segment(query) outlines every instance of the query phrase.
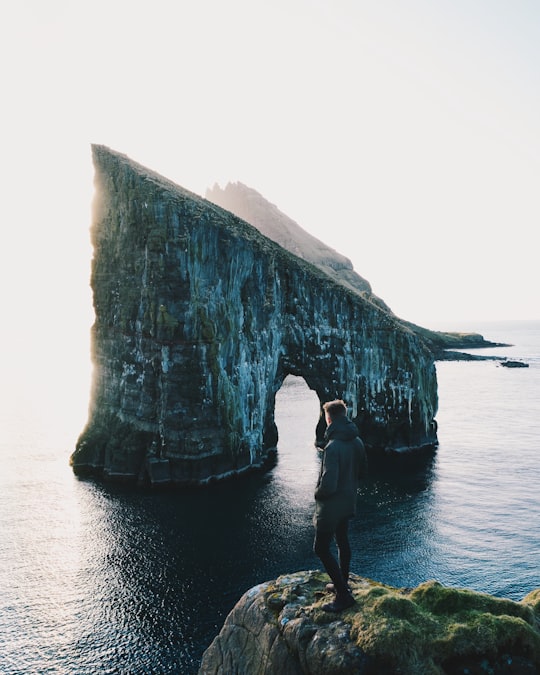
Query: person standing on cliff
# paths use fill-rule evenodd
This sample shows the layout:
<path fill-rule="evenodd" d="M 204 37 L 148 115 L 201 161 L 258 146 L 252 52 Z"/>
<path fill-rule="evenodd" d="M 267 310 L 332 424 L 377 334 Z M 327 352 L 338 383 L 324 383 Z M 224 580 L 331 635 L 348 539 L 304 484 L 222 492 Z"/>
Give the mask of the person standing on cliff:
<path fill-rule="evenodd" d="M 351 551 L 348 536 L 349 521 L 356 513 L 356 502 L 359 480 L 367 475 L 367 459 L 364 445 L 359 436 L 357 426 L 347 418 L 347 408 L 343 400 L 333 400 L 323 405 L 327 427 L 321 467 L 315 491 L 315 509 L 313 520 L 315 528 L 314 551 L 321 561 L 332 582 L 326 588 L 336 594 L 333 602 L 323 605 L 323 610 L 330 612 L 341 612 L 356 603 L 348 586 Z M 338 561 L 329 549 L 334 538 L 338 552 Z"/>

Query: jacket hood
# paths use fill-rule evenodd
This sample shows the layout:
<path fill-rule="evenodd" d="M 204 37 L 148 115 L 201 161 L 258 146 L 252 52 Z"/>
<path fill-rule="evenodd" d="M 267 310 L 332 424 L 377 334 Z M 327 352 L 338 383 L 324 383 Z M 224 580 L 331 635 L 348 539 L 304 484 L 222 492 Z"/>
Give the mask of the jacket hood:
<path fill-rule="evenodd" d="M 343 416 L 344 417 L 339 417 L 330 424 L 325 433 L 325 439 L 327 442 L 331 440 L 339 440 L 348 441 L 356 438 L 359 434 L 357 426 L 349 419 Z"/>

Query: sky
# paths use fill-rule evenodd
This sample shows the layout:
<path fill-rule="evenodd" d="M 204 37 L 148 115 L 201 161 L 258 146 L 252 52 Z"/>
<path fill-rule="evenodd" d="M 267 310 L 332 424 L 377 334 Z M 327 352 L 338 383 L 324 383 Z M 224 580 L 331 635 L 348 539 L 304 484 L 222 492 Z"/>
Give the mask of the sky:
<path fill-rule="evenodd" d="M 15 369 L 46 360 L 52 373 L 60 360 L 88 364 L 89 328 L 94 318 L 89 282 L 91 251 L 89 232 L 93 190 L 92 143 L 107 145 L 204 197 L 206 187 L 238 180 L 253 188 L 309 232 L 351 259 L 355 268 L 398 316 L 433 329 L 442 321 L 459 330 L 470 321 L 540 318 L 537 234 L 540 220 L 540 4 L 535 0 L 219 0 L 79 0 L 21 0 L 3 3 L 0 12 L 0 51 L 2 99 L 0 123 L 3 242 L 0 263 L 4 366 Z"/>

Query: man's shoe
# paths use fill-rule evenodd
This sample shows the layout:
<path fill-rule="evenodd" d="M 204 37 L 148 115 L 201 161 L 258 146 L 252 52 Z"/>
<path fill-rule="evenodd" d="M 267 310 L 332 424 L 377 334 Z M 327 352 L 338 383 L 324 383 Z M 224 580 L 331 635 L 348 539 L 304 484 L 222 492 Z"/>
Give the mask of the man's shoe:
<path fill-rule="evenodd" d="M 327 612 L 336 613 L 343 611 L 351 607 L 355 604 L 355 598 L 350 594 L 342 596 L 337 596 L 335 600 L 322 606 L 322 609 Z"/>

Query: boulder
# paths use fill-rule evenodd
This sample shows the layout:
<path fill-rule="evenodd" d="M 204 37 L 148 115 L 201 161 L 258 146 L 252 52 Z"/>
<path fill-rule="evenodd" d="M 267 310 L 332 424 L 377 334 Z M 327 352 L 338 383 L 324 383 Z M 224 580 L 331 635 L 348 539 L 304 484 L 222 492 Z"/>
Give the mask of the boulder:
<path fill-rule="evenodd" d="M 203 654 L 199 675 L 381 675 L 456 675 L 461 674 L 526 675 L 540 672 L 540 590 L 533 591 L 519 602 L 462 589 L 446 587 L 435 581 L 428 581 L 413 589 L 397 589 L 352 574 L 349 584 L 357 604 L 338 615 L 323 611 L 322 605 L 334 597 L 324 589 L 329 577 L 319 571 L 301 571 L 263 583 L 247 591 L 229 614 L 219 634 Z"/>

